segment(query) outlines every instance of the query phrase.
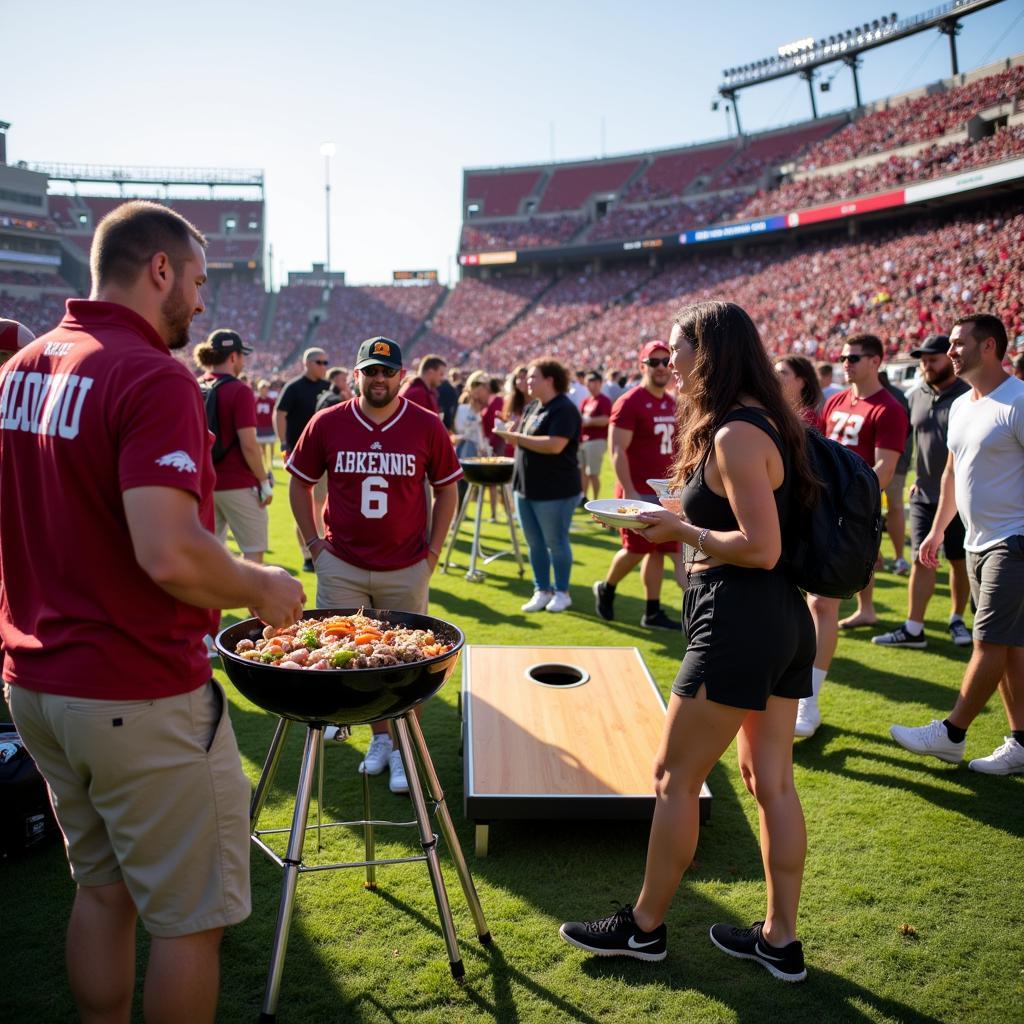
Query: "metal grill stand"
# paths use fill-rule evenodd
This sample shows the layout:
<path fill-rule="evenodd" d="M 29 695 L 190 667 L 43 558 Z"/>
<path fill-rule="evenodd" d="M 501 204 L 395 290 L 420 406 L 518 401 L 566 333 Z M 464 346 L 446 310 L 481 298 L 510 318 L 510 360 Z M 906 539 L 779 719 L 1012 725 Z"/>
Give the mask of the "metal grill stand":
<path fill-rule="evenodd" d="M 250 807 L 252 843 L 283 870 L 283 880 L 266 987 L 259 1021 L 264 1024 L 275 1021 L 298 878 L 302 872 L 364 867 L 366 873 L 365 888 L 376 888 L 376 866 L 423 861 L 427 865 L 452 974 L 458 980 L 465 974 L 437 851 L 437 836 L 431 829 L 431 812 L 435 816 L 453 862 L 481 943 L 490 944 L 491 936 L 418 720 L 412 711 L 391 720 L 408 779 L 414 820 L 409 822 L 371 820 L 368 776 L 363 775 L 363 820 L 322 824 L 319 820 L 323 774 L 323 733 L 326 723 L 311 723 L 307 728 L 292 820 L 290 828 L 258 830 L 258 821 L 280 761 L 286 736 L 292 723 L 284 718 L 279 719 Z M 320 829 L 362 825 L 364 832 L 365 860 L 321 865 L 303 864 L 303 850 L 307 831 L 317 830 L 320 849 Z M 417 827 L 423 855 L 382 859 L 375 858 L 375 828 L 379 826 Z M 320 762 L 320 787 L 316 825 L 307 824 L 316 763 Z M 287 849 L 283 858 L 267 845 L 263 836 L 288 833 Z"/>
<path fill-rule="evenodd" d="M 516 528 L 509 484 L 483 484 L 469 481 L 467 488 L 451 531 L 442 571 L 446 573 L 450 567 L 453 549 L 461 526 L 466 518 L 470 503 L 476 497 L 477 503 L 470 553 L 470 564 L 465 576 L 466 580 L 472 582 L 482 582 L 487 574 L 477 568 L 477 561 L 480 557 L 485 565 L 507 554 L 514 554 L 518 567 L 518 574 L 521 579 L 524 574 L 524 566 Z M 503 551 L 487 554 L 482 547 L 480 541 L 481 524 L 485 491 L 490 486 L 497 487 L 508 522 L 512 551 Z"/>

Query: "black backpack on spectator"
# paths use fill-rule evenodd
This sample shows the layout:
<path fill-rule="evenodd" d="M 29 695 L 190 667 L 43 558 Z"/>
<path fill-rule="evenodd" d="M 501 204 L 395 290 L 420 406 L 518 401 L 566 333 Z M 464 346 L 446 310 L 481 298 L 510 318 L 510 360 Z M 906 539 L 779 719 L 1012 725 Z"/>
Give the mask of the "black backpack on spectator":
<path fill-rule="evenodd" d="M 46 785 L 34 762 L 26 750 L 12 723 L 0 722 L 0 857 L 14 856 L 48 840 L 57 834 L 57 828 L 50 804 Z"/>
<path fill-rule="evenodd" d="M 217 463 L 224 458 L 237 441 L 237 437 L 227 446 L 222 445 L 219 428 L 218 403 L 218 391 L 223 384 L 236 382 L 236 378 L 222 376 L 213 381 L 199 381 L 199 386 L 203 396 L 208 427 L 213 434 L 215 439 L 211 453 L 213 462 Z"/>
<path fill-rule="evenodd" d="M 882 532 L 881 493 L 877 477 L 872 467 L 852 450 L 821 435 L 817 430 L 808 429 L 806 436 L 810 468 L 822 485 L 819 500 L 813 508 L 796 506 L 784 543 L 786 572 L 790 579 L 809 594 L 832 598 L 849 598 L 864 588 L 869 581 L 879 552 Z"/>

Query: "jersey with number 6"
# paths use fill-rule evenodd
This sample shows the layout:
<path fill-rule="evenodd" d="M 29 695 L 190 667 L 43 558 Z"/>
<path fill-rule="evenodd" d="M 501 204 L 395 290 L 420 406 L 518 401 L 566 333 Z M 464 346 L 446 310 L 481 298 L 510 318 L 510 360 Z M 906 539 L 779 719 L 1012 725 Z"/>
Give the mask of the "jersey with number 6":
<path fill-rule="evenodd" d="M 907 442 L 908 416 L 900 404 L 884 387 L 867 398 L 856 398 L 852 389 L 842 391 L 828 399 L 823 410 L 826 436 L 855 451 L 871 466 L 876 463 L 876 449 L 886 449 L 902 453 Z"/>
<path fill-rule="evenodd" d="M 667 477 L 674 453 L 674 439 L 676 424 L 676 400 L 669 392 L 657 398 L 641 385 L 630 390 L 615 401 L 610 418 L 610 426 L 630 431 L 633 435 L 627 450 L 627 457 L 633 488 L 639 495 L 651 494 L 651 488 L 645 481 L 651 478 L 662 479 Z"/>
<path fill-rule="evenodd" d="M 427 556 L 427 514 L 425 482 L 439 488 L 456 482 L 463 474 L 450 439 L 439 417 L 402 398 L 395 414 L 382 424 L 376 424 L 361 413 L 358 398 L 317 412 L 307 425 L 287 463 L 287 470 L 308 483 L 315 483 L 326 471 L 328 492 L 325 514 L 326 540 L 332 552 L 341 560 L 364 569 L 386 571 L 409 567 Z"/>

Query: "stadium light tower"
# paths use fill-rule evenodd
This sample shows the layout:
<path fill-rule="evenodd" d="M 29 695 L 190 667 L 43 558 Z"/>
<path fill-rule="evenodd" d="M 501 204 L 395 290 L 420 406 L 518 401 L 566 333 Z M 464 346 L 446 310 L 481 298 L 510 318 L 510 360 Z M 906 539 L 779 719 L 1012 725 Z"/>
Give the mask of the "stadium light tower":
<path fill-rule="evenodd" d="M 321 143 L 320 152 L 325 159 L 325 196 L 326 218 L 325 222 L 326 232 L 326 256 L 325 269 L 329 275 L 331 268 L 331 236 L 330 223 L 331 159 L 336 154 L 336 145 L 332 142 L 328 141 Z"/>

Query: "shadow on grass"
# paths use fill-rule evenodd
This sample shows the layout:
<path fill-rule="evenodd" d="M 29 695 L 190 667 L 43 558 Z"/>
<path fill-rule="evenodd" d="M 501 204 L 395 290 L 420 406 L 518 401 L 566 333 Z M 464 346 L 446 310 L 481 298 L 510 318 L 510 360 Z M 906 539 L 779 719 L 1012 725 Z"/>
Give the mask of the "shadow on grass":
<path fill-rule="evenodd" d="M 965 765 L 953 766 L 906 752 L 889 738 L 861 731 L 823 724 L 812 738 L 799 742 L 795 749 L 795 760 L 803 769 L 830 773 L 843 778 L 865 782 L 889 790 L 896 788 L 912 792 L 933 805 L 1012 836 L 1024 838 L 1024 816 L 1016 805 L 1019 797 L 1015 787 L 1007 787 L 1005 778 L 972 772 Z M 874 771 L 863 767 L 864 762 L 877 765 L 880 770 Z M 845 746 L 843 742 L 846 737 L 860 745 Z"/>
<path fill-rule="evenodd" d="M 838 656 L 833 660 L 828 682 L 848 686 L 853 689 L 869 691 L 896 702 L 912 704 L 924 704 L 944 713 L 951 710 L 955 695 L 948 683 L 933 682 L 919 676 L 910 676 L 893 671 L 881 670 L 873 667 L 866 670 L 864 665 L 847 657 Z"/>

